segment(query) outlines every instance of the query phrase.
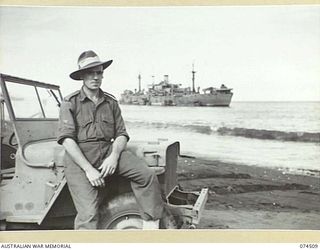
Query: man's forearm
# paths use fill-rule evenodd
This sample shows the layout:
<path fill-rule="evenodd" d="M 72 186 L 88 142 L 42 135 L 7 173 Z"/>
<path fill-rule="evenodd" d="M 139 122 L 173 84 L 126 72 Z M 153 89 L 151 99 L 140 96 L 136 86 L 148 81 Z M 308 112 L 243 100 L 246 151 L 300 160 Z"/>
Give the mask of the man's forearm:
<path fill-rule="evenodd" d="M 70 138 L 69 138 L 64 139 L 62 146 L 63 145 L 68 153 L 71 157 L 74 162 L 78 165 L 86 172 L 92 168 L 93 168 L 91 164 L 89 162 L 85 157 L 81 151 L 78 145 L 74 140 Z"/>
<path fill-rule="evenodd" d="M 112 150 L 112 154 L 117 155 L 115 156 L 119 157 L 122 151 L 126 148 L 127 144 L 127 137 L 123 136 L 118 136 L 120 137 L 117 137 L 113 143 Z"/>

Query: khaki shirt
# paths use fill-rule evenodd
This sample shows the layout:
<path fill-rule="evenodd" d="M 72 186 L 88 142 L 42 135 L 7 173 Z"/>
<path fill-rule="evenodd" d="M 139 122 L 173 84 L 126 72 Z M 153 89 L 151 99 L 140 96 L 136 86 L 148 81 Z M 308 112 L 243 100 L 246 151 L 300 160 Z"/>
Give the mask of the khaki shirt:
<path fill-rule="evenodd" d="M 65 138 L 72 138 L 75 142 L 80 143 L 102 141 L 111 142 L 119 136 L 125 136 L 129 141 L 129 136 L 126 130 L 119 106 L 116 100 L 109 94 L 103 92 L 100 88 L 99 92 L 99 96 L 97 105 L 87 97 L 82 88 L 81 90 L 77 91 L 66 97 L 60 108 L 60 112 L 58 134 L 57 140 L 60 145 Z"/>

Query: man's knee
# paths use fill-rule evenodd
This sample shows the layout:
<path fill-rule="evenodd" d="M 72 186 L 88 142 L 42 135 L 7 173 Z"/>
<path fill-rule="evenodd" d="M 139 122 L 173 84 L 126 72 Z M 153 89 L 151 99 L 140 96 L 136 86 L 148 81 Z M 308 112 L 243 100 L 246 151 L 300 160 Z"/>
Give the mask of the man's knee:
<path fill-rule="evenodd" d="M 130 152 L 128 151 L 124 151 L 121 156 L 120 165 L 119 163 L 121 169 L 120 172 L 124 172 L 119 175 L 123 175 L 136 183 L 140 186 L 147 186 L 152 182 L 154 182 L 154 179 L 157 178 L 154 170 L 147 165 L 146 162 L 136 156 Z"/>
<path fill-rule="evenodd" d="M 141 177 L 143 181 L 141 182 L 144 182 L 140 185 L 146 186 L 153 182 L 154 182 L 155 178 L 157 178 L 156 173 L 155 175 L 155 171 L 153 171 L 150 167 L 146 167 L 143 172 L 142 170 L 141 173 Z"/>

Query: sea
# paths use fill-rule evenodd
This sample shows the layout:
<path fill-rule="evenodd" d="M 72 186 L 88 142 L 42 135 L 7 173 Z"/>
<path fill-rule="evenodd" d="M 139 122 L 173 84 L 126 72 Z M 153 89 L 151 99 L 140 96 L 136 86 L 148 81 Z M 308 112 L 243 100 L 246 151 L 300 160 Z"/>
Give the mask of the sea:
<path fill-rule="evenodd" d="M 181 154 L 193 157 L 203 157 L 222 162 L 250 165 L 258 167 L 275 168 L 289 173 L 313 175 L 320 177 L 320 102 L 232 102 L 230 107 L 177 107 L 155 106 L 121 105 L 122 112 L 131 140 L 154 141 L 160 140 L 179 141 Z"/>

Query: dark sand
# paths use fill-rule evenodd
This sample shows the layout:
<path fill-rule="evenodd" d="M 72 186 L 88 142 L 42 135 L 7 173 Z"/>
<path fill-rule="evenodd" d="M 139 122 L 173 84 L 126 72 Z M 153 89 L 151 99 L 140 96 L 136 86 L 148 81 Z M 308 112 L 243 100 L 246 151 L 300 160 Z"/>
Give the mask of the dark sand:
<path fill-rule="evenodd" d="M 320 172 L 314 171 L 311 176 L 288 174 L 276 169 L 264 168 L 220 162 L 202 158 L 183 158 L 179 158 L 178 171 L 178 179 L 179 183 L 184 190 L 199 190 L 204 187 L 209 187 L 209 195 L 207 203 L 198 229 L 282 229 L 311 230 L 320 229 Z"/>

